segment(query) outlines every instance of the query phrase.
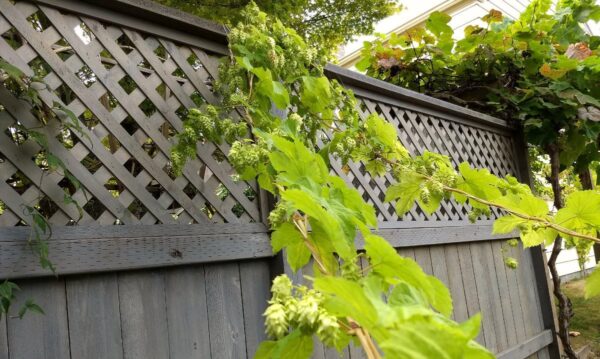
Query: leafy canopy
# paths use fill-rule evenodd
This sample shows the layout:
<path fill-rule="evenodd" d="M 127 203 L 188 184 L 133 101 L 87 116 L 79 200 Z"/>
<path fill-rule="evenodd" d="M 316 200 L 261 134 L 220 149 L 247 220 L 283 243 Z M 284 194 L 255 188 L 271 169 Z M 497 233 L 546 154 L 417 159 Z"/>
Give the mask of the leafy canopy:
<path fill-rule="evenodd" d="M 357 35 L 370 34 L 374 28 L 374 24 L 399 10 L 400 6 L 396 0 L 280 0 L 276 1 L 268 0 L 254 0 L 259 9 L 273 18 L 279 19 L 285 26 L 293 29 L 312 47 L 328 55 L 333 55 L 338 47 Z M 252 1 L 246 0 L 155 0 L 165 5 L 177 8 L 201 17 L 213 20 L 226 25 L 236 25 L 239 21 L 243 21 L 243 12 L 245 8 Z"/>

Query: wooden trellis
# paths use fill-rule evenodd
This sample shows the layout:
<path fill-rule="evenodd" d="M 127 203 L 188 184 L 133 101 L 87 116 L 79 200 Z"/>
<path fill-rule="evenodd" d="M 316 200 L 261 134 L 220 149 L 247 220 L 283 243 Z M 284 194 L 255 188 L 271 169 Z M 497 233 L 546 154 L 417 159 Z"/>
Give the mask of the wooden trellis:
<path fill-rule="evenodd" d="M 224 156 L 229 146 L 206 143 L 198 146 L 198 157 L 187 165 L 181 177 L 175 177 L 172 172 L 169 157 L 175 134 L 182 129 L 182 121 L 188 109 L 217 101 L 210 87 L 217 73 L 217 58 L 198 48 L 178 45 L 167 39 L 148 36 L 121 26 L 106 25 L 87 17 L 63 14 L 53 8 L 20 2 L 13 6 L 5 4 L 0 20 L 0 54 L 28 75 L 40 77 L 49 88 L 42 91 L 42 98 L 50 108 L 57 101 L 71 110 L 86 126 L 83 134 L 63 129 L 56 122 L 43 129 L 50 141 L 50 147 L 81 182 L 82 188 L 71 195 L 85 212 L 79 225 L 90 225 L 178 223 L 246 223 L 259 221 L 257 190 L 255 182 L 236 181 L 235 174 Z M 64 176 L 55 172 L 43 176 L 46 169 L 32 160 L 41 149 L 29 140 L 20 143 L 16 140 L 18 124 L 36 127 L 36 121 L 21 101 L 5 89 L 0 89 L 0 98 L 6 109 L 0 113 L 3 138 L 0 142 L 2 183 L 13 187 L 14 191 L 2 191 L 0 198 L 7 206 L 0 218 L 2 226 L 18 225 L 27 220 L 23 212 L 23 205 L 37 205 L 52 225 L 71 225 L 79 216 L 76 206 L 63 204 Z M 8 42 L 16 31 L 22 41 Z"/>

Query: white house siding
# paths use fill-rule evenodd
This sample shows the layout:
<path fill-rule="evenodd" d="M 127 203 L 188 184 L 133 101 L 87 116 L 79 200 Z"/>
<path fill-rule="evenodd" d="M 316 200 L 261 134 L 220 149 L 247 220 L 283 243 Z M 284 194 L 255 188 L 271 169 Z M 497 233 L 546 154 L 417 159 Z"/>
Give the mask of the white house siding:
<path fill-rule="evenodd" d="M 575 249 L 563 249 L 557 259 L 557 270 L 561 278 L 567 281 L 569 280 L 581 278 L 583 274 L 580 268 L 577 254 Z M 588 254 L 585 266 L 586 273 L 588 273 L 596 266 L 596 260 L 594 256 L 593 249 Z M 546 247 L 546 256 L 549 257 L 552 250 L 552 246 Z"/>

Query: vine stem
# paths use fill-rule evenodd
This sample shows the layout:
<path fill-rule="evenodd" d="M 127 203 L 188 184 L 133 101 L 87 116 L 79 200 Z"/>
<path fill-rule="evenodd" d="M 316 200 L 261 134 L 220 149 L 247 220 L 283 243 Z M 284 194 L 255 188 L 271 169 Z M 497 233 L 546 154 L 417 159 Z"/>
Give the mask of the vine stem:
<path fill-rule="evenodd" d="M 317 250 L 310 241 L 308 235 L 308 216 L 302 216 L 296 213 L 293 218 L 293 223 L 302 235 L 304 242 L 318 266 L 322 274 L 327 275 L 331 275 L 322 261 Z M 357 336 L 366 354 L 368 359 L 380 359 L 381 357 L 373 342 L 372 338 L 366 329 L 361 327 L 354 319 L 348 317 L 347 319 L 352 328 L 349 332 Z"/>
<path fill-rule="evenodd" d="M 444 190 L 450 192 L 461 194 L 470 199 L 482 204 L 500 209 L 515 216 L 523 219 L 537 222 L 546 227 L 551 228 L 563 234 L 593 241 L 600 244 L 600 239 L 596 237 L 573 231 L 539 217 L 531 216 L 516 212 L 500 204 L 482 199 L 462 190 L 452 187 L 444 186 Z"/>

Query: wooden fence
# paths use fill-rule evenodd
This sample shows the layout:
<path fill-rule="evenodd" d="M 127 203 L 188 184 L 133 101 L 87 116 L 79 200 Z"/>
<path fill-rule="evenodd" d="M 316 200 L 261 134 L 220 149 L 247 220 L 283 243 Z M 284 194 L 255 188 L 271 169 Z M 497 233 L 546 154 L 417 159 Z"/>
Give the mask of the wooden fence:
<path fill-rule="evenodd" d="M 212 89 L 219 58 L 227 54 L 225 31 L 218 25 L 142 0 L 84 1 L 70 0 L 0 1 L 0 56 L 30 75 L 41 77 L 49 88 L 41 90 L 41 100 L 51 108 L 56 101 L 70 109 L 85 125 L 82 133 L 66 130 L 55 120 L 39 131 L 47 135 L 49 148 L 81 183 L 81 188 L 71 187 L 64 174 L 47 171 L 41 148 L 18 128 L 37 125 L 29 105 L 6 86 L 0 87 L 0 278 L 14 279 L 22 289 L 15 307 L 30 297 L 44 309 L 45 315 L 30 314 L 21 320 L 12 315 L 0 321 L 0 358 L 250 358 L 264 335 L 262 319 L 272 276 L 288 271 L 279 257 L 272 256 L 265 219 L 270 203 L 254 182 L 239 181 L 225 157 L 229 146 L 202 143 L 181 177 L 174 177 L 169 162 L 170 149 L 188 109 L 217 101 Z M 481 310 L 484 320 L 479 341 L 503 358 L 558 358 L 553 332 L 553 316 L 543 253 L 539 248 L 522 251 L 504 245 L 509 236 L 491 236 L 491 218 L 469 223 L 465 206 L 449 201 L 430 217 L 416 206 L 401 221 L 394 212 L 392 203 L 383 203 L 384 191 L 394 181 L 388 176 L 372 179 L 361 164 L 352 164 L 347 174 L 334 161 L 333 170 L 355 186 L 377 210 L 380 233 L 405 255 L 418 261 L 426 271 L 439 277 L 452 291 L 455 309 L 454 318 L 461 321 Z M 512 174 L 528 182 L 526 152 L 519 130 L 502 121 L 332 66 L 327 67 L 327 74 L 355 91 L 363 114 L 377 112 L 397 127 L 399 139 L 415 155 L 426 149 L 449 155 L 455 163 L 465 161 L 499 175 Z M 30 216 L 24 207 L 35 205 L 53 226 L 49 249 L 58 277 L 42 269 L 28 244 Z M 507 270 L 501 257 L 504 250 L 521 261 L 518 270 Z M 337 357 L 332 351 L 317 347 L 314 358 Z M 63 203 L 66 190 L 84 211 L 81 219 L 76 205 Z M 362 357 L 354 347 L 342 353 L 345 358 Z"/>

